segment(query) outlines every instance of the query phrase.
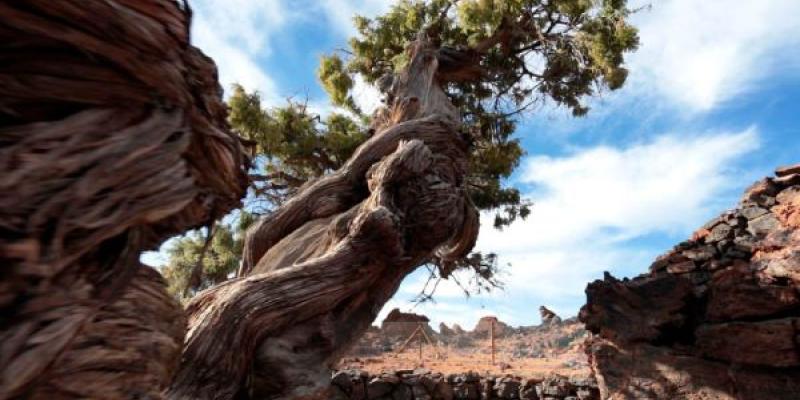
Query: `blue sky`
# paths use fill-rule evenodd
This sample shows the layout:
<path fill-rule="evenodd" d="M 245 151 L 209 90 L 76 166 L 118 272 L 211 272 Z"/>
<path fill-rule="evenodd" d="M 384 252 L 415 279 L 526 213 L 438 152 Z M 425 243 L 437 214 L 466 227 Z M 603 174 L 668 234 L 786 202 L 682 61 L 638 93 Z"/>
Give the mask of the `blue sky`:
<path fill-rule="evenodd" d="M 630 77 L 624 89 L 593 99 L 589 116 L 575 120 L 562 111 L 546 105 L 526 116 L 517 130 L 528 154 L 511 181 L 536 203 L 529 218 L 502 231 L 493 230 L 488 215 L 479 239 L 477 249 L 498 252 L 504 271 L 505 290 L 466 298 L 456 285 L 444 282 L 437 291 L 436 302 L 417 306 L 412 310 L 425 313 L 437 324 L 442 321 L 471 328 L 482 315 L 493 314 L 515 326 L 539 323 L 538 306 L 544 304 L 563 315 L 575 315 L 584 301 L 583 288 L 607 270 L 616 276 L 633 276 L 645 270 L 653 258 L 687 236 L 702 223 L 735 204 L 744 188 L 780 165 L 800 161 L 800 0 L 654 0 L 651 7 L 633 17 L 641 32 L 641 50 L 629 56 Z M 289 97 L 308 98 L 311 106 L 322 114 L 332 110 L 314 74 L 321 54 L 343 47 L 353 31 L 349 21 L 353 14 L 376 15 L 388 8 L 389 0 L 194 0 L 193 42 L 216 60 L 224 87 L 236 82 L 260 91 L 268 104 L 279 105 Z M 394 307 L 409 310 L 427 275 L 422 270 L 410 275 L 380 316 Z M 376 107 L 379 95 L 359 81 L 356 86 L 356 98 L 367 110 Z"/>

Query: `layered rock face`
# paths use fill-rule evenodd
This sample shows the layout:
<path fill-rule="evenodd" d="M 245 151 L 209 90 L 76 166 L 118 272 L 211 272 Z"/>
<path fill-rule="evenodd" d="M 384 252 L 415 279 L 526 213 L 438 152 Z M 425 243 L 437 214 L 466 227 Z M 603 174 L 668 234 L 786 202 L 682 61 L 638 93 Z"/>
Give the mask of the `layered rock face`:
<path fill-rule="evenodd" d="M 587 303 L 581 311 L 580 318 L 595 336 L 587 342 L 587 350 L 603 399 L 800 399 L 800 165 L 778 169 L 775 177 L 759 181 L 747 190 L 738 207 L 712 220 L 695 233 L 690 240 L 679 244 L 654 262 L 648 273 L 632 279 L 618 280 L 607 274 L 604 280 L 591 283 L 586 289 Z"/>
<path fill-rule="evenodd" d="M 599 393 L 596 382 L 592 379 L 572 379 L 559 375 L 552 375 L 544 379 L 525 379 L 511 375 L 483 377 L 475 373 L 455 374 L 445 375 L 421 369 L 415 370 L 403 370 L 372 375 L 364 371 L 355 370 L 339 371 L 332 376 L 332 399 L 369 400 L 411 400 L 416 399 L 439 400 L 451 400 L 456 399 L 475 400 L 600 400 Z"/>

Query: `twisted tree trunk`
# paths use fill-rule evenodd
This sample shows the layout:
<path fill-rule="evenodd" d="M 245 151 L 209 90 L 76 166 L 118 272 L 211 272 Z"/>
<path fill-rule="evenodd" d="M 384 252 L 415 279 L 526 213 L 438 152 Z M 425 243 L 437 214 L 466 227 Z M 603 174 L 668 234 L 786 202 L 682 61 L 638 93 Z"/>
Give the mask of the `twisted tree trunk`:
<path fill-rule="evenodd" d="M 478 214 L 468 199 L 463 183 L 467 167 L 467 148 L 459 133 L 460 116 L 446 97 L 437 78 L 438 52 L 422 35 L 409 48 L 411 63 L 399 77 L 390 105 L 376 115 L 374 136 L 359 148 L 342 169 L 304 187 L 297 196 L 252 228 L 247 238 L 242 276 L 198 295 L 188 307 L 189 331 L 179 372 L 170 389 L 168 397 L 177 399 L 266 398 L 325 398 L 330 367 L 368 327 L 382 307 L 396 291 L 403 278 L 421 264 L 435 257 L 445 261 L 463 256 L 473 247 L 478 231 Z"/>
<path fill-rule="evenodd" d="M 218 218 L 241 204 L 249 163 L 239 139 L 229 129 L 213 62 L 189 44 L 190 9 L 172 0 L 29 0 L 0 2 L 0 280 L 0 398 L 97 399 L 159 398 L 176 370 L 185 332 L 185 320 L 179 305 L 166 294 L 164 282 L 157 272 L 138 263 L 141 251 L 156 247 L 165 239 Z"/>

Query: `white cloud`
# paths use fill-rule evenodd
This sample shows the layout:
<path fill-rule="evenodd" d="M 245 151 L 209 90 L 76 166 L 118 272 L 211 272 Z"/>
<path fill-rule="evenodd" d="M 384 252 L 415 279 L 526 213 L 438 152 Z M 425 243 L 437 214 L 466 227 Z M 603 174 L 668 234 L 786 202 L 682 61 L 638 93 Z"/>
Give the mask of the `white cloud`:
<path fill-rule="evenodd" d="M 654 92 L 694 111 L 708 110 L 746 91 L 776 70 L 782 62 L 800 63 L 800 53 L 792 51 L 800 42 L 800 3 L 796 0 L 769 0 L 747 1 L 725 0 L 663 0 L 653 2 L 651 10 L 643 10 L 633 18 L 635 25 L 640 28 L 641 48 L 630 56 L 631 79 L 627 85 L 640 87 L 642 93 Z"/>
<path fill-rule="evenodd" d="M 227 93 L 233 83 L 240 83 L 249 90 L 259 90 L 267 104 L 274 104 L 281 100 L 277 96 L 277 85 L 256 60 L 267 56 L 271 53 L 270 42 L 273 34 L 281 29 L 289 19 L 288 12 L 284 4 L 277 0 L 199 0 L 191 3 L 194 10 L 194 18 L 192 26 L 192 39 L 194 44 L 215 60 L 218 68 L 220 81 Z"/>
<path fill-rule="evenodd" d="M 521 180 L 535 186 L 530 195 L 536 202 L 529 218 L 502 231 L 482 229 L 478 249 L 500 253 L 501 259 L 512 262 L 510 291 L 535 291 L 538 295 L 556 300 L 561 296 L 580 296 L 587 281 L 606 269 L 645 262 L 652 254 L 643 253 L 634 246 L 623 246 L 625 241 L 653 234 L 672 234 L 689 232 L 724 207 L 734 206 L 728 196 L 721 205 L 718 197 L 732 189 L 741 177 L 729 168 L 736 159 L 759 147 L 757 130 L 752 127 L 739 132 L 690 135 L 663 135 L 649 142 L 621 148 L 603 146 L 587 149 L 562 157 L 532 157 L 526 161 Z"/>
<path fill-rule="evenodd" d="M 249 90 L 258 90 L 269 100 L 277 91 L 275 82 L 271 79 L 253 59 L 253 57 L 241 48 L 231 44 L 221 37 L 216 35 L 212 29 L 211 25 L 207 24 L 202 16 L 196 16 L 193 31 L 194 44 L 215 60 L 219 73 L 220 82 L 227 94 L 234 82 L 240 84 Z"/>
<path fill-rule="evenodd" d="M 446 283 L 437 294 L 438 303 L 418 307 L 435 321 L 458 322 L 470 326 L 483 314 L 495 314 L 508 323 L 529 325 L 538 319 L 536 308 L 543 303 L 565 316 L 574 315 L 585 300 L 583 291 L 587 282 L 601 277 L 605 269 L 622 276 L 641 272 L 656 255 L 664 250 L 633 244 L 629 241 L 653 235 L 674 236 L 687 234 L 721 210 L 734 205 L 734 190 L 741 184 L 742 176 L 730 167 L 741 157 L 759 147 L 757 128 L 751 127 L 738 132 L 728 132 L 662 135 L 650 141 L 625 147 L 599 146 L 576 151 L 560 157 L 531 157 L 525 161 L 520 180 L 534 187 L 528 194 L 535 202 L 531 216 L 499 232 L 491 228 L 491 216 L 486 214 L 477 249 L 499 253 L 501 263 L 512 263 L 505 278 L 506 290 L 466 302 L 455 285 Z M 411 307 L 407 300 L 420 291 L 424 274 L 417 273 L 404 284 L 389 307 Z"/>
<path fill-rule="evenodd" d="M 212 28 L 215 35 L 231 43 L 235 43 L 243 48 L 250 54 L 261 53 L 268 54 L 271 50 L 269 46 L 269 41 L 272 34 L 279 31 L 287 21 L 289 10 L 285 2 L 278 0 L 199 0 L 191 3 L 195 13 L 201 15 L 206 23 Z"/>
<path fill-rule="evenodd" d="M 332 25 L 334 30 L 347 37 L 353 36 L 357 33 L 353 25 L 353 18 L 356 14 L 367 17 L 373 17 L 381 14 L 387 11 L 393 2 L 388 0 L 326 0 L 320 3 L 325 16 Z"/>
<path fill-rule="evenodd" d="M 604 236 L 603 240 L 617 240 L 640 235 L 656 230 L 692 229 L 699 218 L 707 213 L 707 202 L 730 183 L 725 167 L 733 160 L 758 146 L 756 129 L 752 127 L 738 133 L 726 134 L 663 135 L 648 143 L 634 145 L 623 149 L 601 146 L 579 151 L 566 157 L 541 156 L 528 158 L 523 166 L 520 181 L 534 186 L 534 192 L 529 194 L 536 202 L 530 221 L 515 225 L 501 232 L 485 229 L 481 238 L 481 247 L 505 254 L 526 249 L 529 244 L 535 244 L 536 248 L 556 247 L 593 237 L 600 228 L 615 232 Z"/>
<path fill-rule="evenodd" d="M 381 100 L 383 96 L 375 87 L 365 82 L 363 78 L 359 75 L 356 75 L 354 81 L 354 85 L 352 91 L 352 95 L 357 104 L 365 114 L 371 115 L 376 109 L 382 105 Z"/>

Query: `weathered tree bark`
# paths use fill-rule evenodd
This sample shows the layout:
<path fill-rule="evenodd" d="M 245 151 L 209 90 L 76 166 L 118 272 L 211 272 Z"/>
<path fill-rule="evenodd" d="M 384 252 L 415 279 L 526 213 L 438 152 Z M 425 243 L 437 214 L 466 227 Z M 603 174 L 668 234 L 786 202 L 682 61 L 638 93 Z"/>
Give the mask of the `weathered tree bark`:
<path fill-rule="evenodd" d="M 248 162 L 239 139 L 229 129 L 213 62 L 189 44 L 189 9 L 172 0 L 30 0 L 0 2 L 0 241 L 0 398 L 158 398 L 171 379 L 181 349 L 186 324 L 178 304 L 165 293 L 163 280 L 155 272 L 139 264 L 139 254 L 171 236 L 208 223 L 239 205 L 246 186 Z"/>
<path fill-rule="evenodd" d="M 435 257 L 445 261 L 463 256 L 472 249 L 478 233 L 478 214 L 468 199 L 463 183 L 467 167 L 467 149 L 459 134 L 460 117 L 442 90 L 437 77 L 438 53 L 422 35 L 409 48 L 411 62 L 400 77 L 389 106 L 375 115 L 374 136 L 359 148 L 342 169 L 307 185 L 290 201 L 252 228 L 246 241 L 245 262 L 239 278 L 199 294 L 188 307 L 189 332 L 179 372 L 167 396 L 178 399 L 285 398 L 325 398 L 330 367 L 367 328 L 382 307 L 396 291 L 403 278 L 421 264 Z"/>
<path fill-rule="evenodd" d="M 0 398 L 160 398 L 166 386 L 170 398 L 230 399 L 235 398 L 318 398 L 325 395 L 328 368 L 365 329 L 408 273 L 432 258 L 443 264 L 464 256 L 475 244 L 479 218 L 464 189 L 468 149 L 460 134 L 460 117 L 441 89 L 440 54 L 422 35 L 409 49 L 411 62 L 399 79 L 388 106 L 374 117 L 374 134 L 340 171 L 305 186 L 296 197 L 260 223 L 249 234 L 241 277 L 201 293 L 187 308 L 188 336 L 182 346 L 185 321 L 176 303 L 165 294 L 162 279 L 138 262 L 139 253 L 172 235 L 210 222 L 240 204 L 249 163 L 239 139 L 229 131 L 213 63 L 188 43 L 189 8 L 169 0 L 32 0 L 0 3 L 0 185 L 0 261 L 4 265 L 0 290 Z M 447 65 L 447 76 L 458 76 L 458 66 Z"/>

